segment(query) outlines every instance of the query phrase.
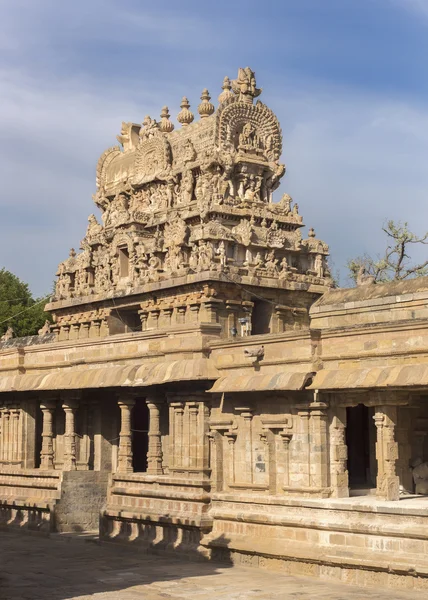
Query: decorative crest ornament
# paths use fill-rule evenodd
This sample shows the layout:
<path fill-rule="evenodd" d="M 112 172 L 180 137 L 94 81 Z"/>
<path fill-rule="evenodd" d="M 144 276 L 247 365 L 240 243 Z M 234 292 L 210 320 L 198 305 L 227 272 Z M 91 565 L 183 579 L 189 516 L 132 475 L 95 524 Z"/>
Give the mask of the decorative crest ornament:
<path fill-rule="evenodd" d="M 147 115 L 144 119 L 142 123 L 143 126 L 140 131 L 139 135 L 142 141 L 148 140 L 152 138 L 156 135 L 159 130 L 158 122 Z"/>
<path fill-rule="evenodd" d="M 201 98 L 202 102 L 198 107 L 198 112 L 201 118 L 205 118 L 213 114 L 215 110 L 214 105 L 210 101 L 211 98 L 207 89 L 206 88 L 202 91 Z"/>
<path fill-rule="evenodd" d="M 255 73 L 248 67 L 244 68 L 239 68 L 238 73 L 238 78 L 232 81 L 232 88 L 235 94 L 239 95 L 239 101 L 252 104 L 254 99 L 261 94 L 262 90 L 257 88 L 256 85 Z"/>
<path fill-rule="evenodd" d="M 188 125 L 193 122 L 194 118 L 193 113 L 189 110 L 190 104 L 187 97 L 183 97 L 180 106 L 181 110 L 177 116 L 178 121 L 183 127 Z"/>

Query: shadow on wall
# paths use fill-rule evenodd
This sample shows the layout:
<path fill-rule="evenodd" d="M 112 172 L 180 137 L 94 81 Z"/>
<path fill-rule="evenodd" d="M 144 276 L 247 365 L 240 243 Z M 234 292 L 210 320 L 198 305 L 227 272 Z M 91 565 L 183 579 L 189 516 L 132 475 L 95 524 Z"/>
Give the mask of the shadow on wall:
<path fill-rule="evenodd" d="M 65 600 L 70 598 L 112 593 L 112 598 L 119 598 L 119 592 L 130 592 L 133 587 L 194 577 L 211 576 L 217 574 L 219 570 L 231 565 L 231 561 L 216 564 L 200 554 L 197 562 L 178 560 L 182 555 L 178 543 L 173 554 L 161 558 L 145 551 L 143 545 L 128 542 L 122 545 L 84 542 L 58 536 L 47 538 L 39 536 L 18 535 L 12 532 L 0 534 L 0 564 L 2 564 L 0 582 L 0 597 L 10 600 L 20 600 L 27 598 L 49 600 Z M 173 544 L 172 539 L 157 541 L 162 545 Z M 221 545 L 227 547 L 227 539 L 221 539 Z M 159 592 L 166 588 L 160 586 Z"/>

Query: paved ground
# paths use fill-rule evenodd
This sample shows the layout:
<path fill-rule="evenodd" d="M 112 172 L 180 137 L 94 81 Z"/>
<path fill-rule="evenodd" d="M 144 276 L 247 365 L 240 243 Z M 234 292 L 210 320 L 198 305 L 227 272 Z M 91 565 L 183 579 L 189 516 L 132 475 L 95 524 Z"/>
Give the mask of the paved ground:
<path fill-rule="evenodd" d="M 0 532 L 0 600 L 7 600 L 116 600 L 248 600 L 421 600 L 427 598 L 427 593 L 386 591 L 352 587 L 311 579 L 293 577 L 245 567 L 218 566 L 208 563 L 192 563 L 138 553 L 127 548 L 77 541 L 68 542 L 58 539 L 48 539 L 25 535 Z"/>

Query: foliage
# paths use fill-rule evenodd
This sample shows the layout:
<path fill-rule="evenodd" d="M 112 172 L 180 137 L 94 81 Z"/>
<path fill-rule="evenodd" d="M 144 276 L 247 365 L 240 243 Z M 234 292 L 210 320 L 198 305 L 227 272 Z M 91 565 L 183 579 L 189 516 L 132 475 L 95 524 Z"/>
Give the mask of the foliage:
<path fill-rule="evenodd" d="M 4 333 L 9 326 L 13 328 L 15 335 L 19 337 L 36 334 L 50 316 L 44 312 L 44 306 L 48 299 L 33 299 L 27 283 L 23 282 L 13 274 L 3 268 L 0 271 L 0 336 Z"/>
<path fill-rule="evenodd" d="M 347 261 L 347 265 L 351 279 L 356 282 L 359 273 L 364 272 L 367 276 L 371 276 L 374 281 L 380 283 L 384 283 L 392 281 L 400 281 L 406 279 L 428 275 L 428 259 L 418 264 L 412 264 L 410 255 L 409 254 L 411 245 L 420 244 L 428 244 L 428 232 L 421 236 L 418 236 L 409 230 L 407 222 L 402 223 L 389 220 L 382 230 L 387 236 L 388 244 L 383 257 L 378 257 L 376 260 L 366 254 Z"/>

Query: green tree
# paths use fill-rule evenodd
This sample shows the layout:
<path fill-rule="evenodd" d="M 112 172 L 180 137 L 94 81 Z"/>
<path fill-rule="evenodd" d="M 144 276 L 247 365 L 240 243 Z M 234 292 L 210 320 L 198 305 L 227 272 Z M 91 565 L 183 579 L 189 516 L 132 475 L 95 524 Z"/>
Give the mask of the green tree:
<path fill-rule="evenodd" d="M 47 318 L 50 320 L 50 315 L 44 312 L 44 306 L 48 299 L 34 299 L 27 284 L 23 282 L 12 273 L 3 268 L 0 271 L 0 336 L 11 326 L 18 337 L 37 334 L 38 330 L 42 327 Z"/>
<path fill-rule="evenodd" d="M 384 283 L 392 281 L 400 281 L 406 279 L 428 275 L 428 260 L 422 261 L 421 263 L 413 264 L 410 254 L 410 248 L 414 245 L 424 245 L 428 244 L 428 232 L 421 236 L 415 234 L 409 230 L 407 222 L 402 223 L 389 220 L 382 229 L 386 235 L 388 243 L 384 255 L 375 259 L 366 254 L 349 260 L 347 263 L 350 278 L 356 283 L 359 276 L 363 273 L 365 278 L 370 277 L 372 281 L 379 283 Z"/>

